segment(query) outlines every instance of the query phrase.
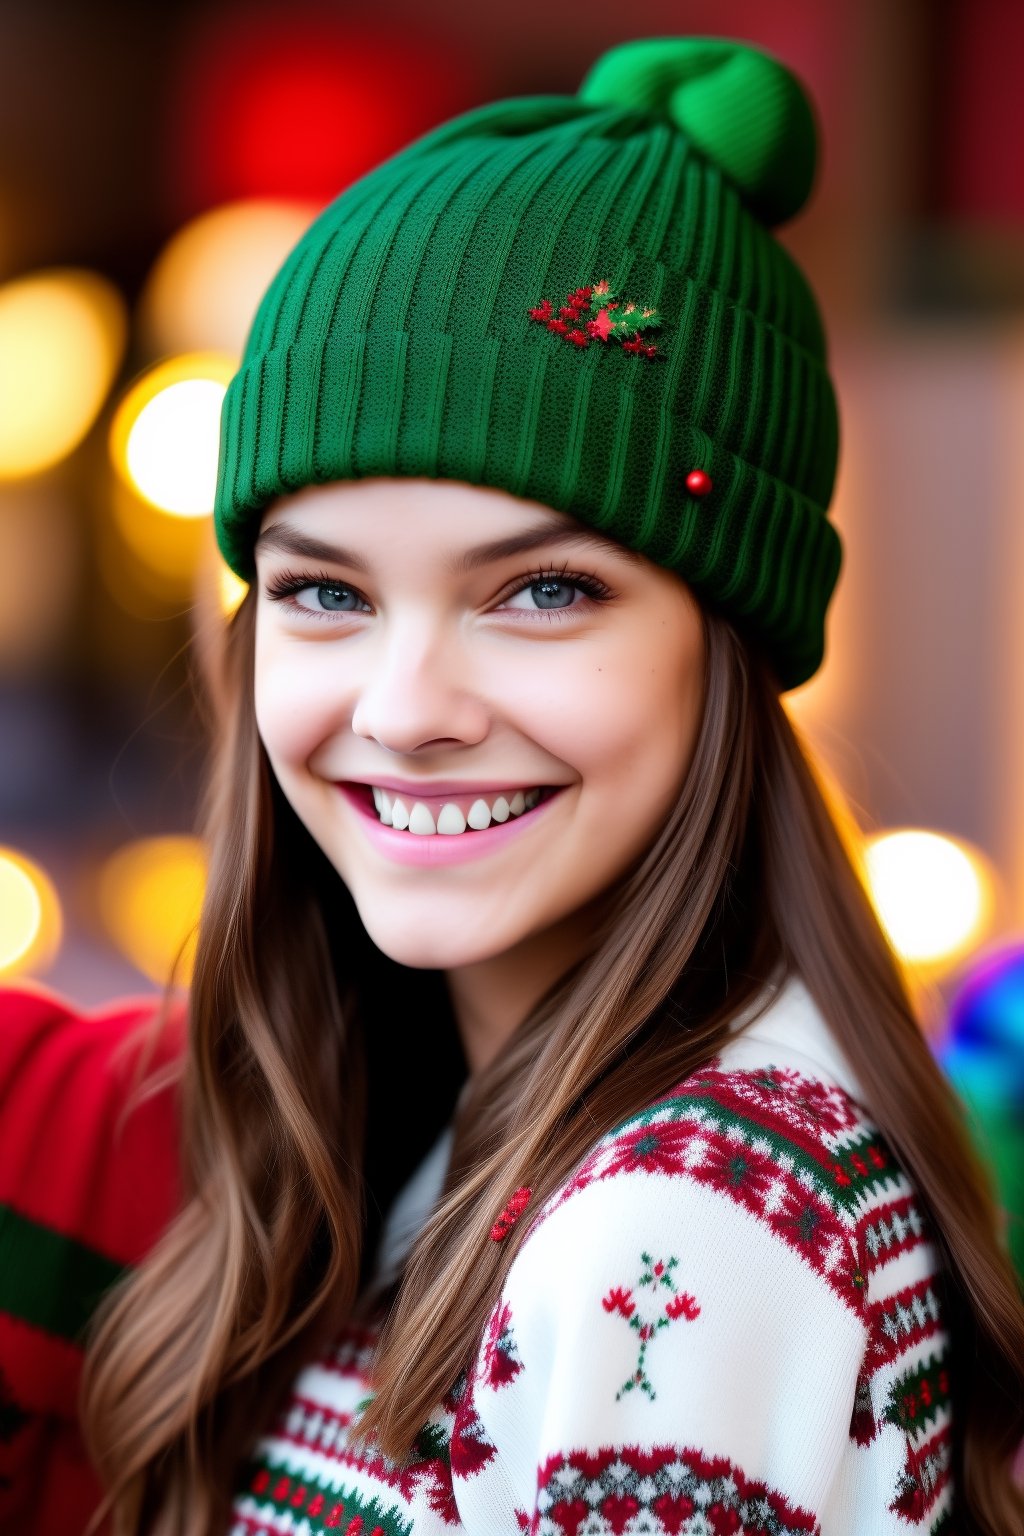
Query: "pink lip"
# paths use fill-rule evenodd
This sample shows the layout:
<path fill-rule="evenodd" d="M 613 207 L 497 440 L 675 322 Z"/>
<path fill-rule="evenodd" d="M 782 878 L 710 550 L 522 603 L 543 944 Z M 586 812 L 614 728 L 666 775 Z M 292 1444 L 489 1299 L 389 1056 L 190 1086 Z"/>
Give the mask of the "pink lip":
<path fill-rule="evenodd" d="M 421 836 L 386 826 L 378 818 L 369 786 L 363 791 L 351 783 L 338 783 L 337 789 L 359 815 L 371 844 L 394 862 L 421 867 L 445 867 L 466 862 L 498 850 L 537 823 L 551 803 L 559 797 L 562 787 L 520 816 L 480 831 L 469 831 L 456 835 Z M 386 781 L 381 787 L 389 787 Z"/>
<path fill-rule="evenodd" d="M 400 794 L 406 794 L 421 798 L 427 798 L 445 795 L 475 795 L 496 794 L 509 790 L 521 789 L 525 791 L 540 786 L 540 781 L 513 783 L 508 780 L 475 782 L 452 780 L 433 780 L 410 781 L 385 777 L 376 777 L 365 781 L 352 780 L 345 782 L 375 786 Z"/>

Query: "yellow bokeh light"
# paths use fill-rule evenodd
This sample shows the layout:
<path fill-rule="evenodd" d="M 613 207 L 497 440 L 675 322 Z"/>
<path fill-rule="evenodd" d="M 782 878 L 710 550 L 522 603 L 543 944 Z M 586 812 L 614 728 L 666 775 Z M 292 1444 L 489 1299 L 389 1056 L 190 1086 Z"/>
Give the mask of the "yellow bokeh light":
<path fill-rule="evenodd" d="M 130 476 L 142 495 L 169 514 L 190 517 L 207 515 L 212 511 L 218 452 L 218 425 L 225 387 L 208 380 L 189 380 L 168 386 L 144 407 L 131 428 L 126 447 L 126 461 Z"/>
<path fill-rule="evenodd" d="M 8 977 L 44 969 L 56 955 L 60 942 L 62 923 L 59 903 L 53 886 L 41 869 L 22 855 L 9 848 L 0 848 L 0 977 Z"/>
<path fill-rule="evenodd" d="M 150 355 L 211 348 L 240 355 L 259 302 L 272 279 L 318 211 L 314 204 L 274 199 L 255 199 L 235 202 L 206 212 L 189 222 L 172 237 L 153 266 L 138 305 L 138 330 Z"/>
<path fill-rule="evenodd" d="M 103 926 L 118 948 L 144 975 L 161 986 L 167 982 L 181 952 L 180 964 L 174 979 L 186 986 L 191 978 L 197 927 L 206 881 L 206 856 L 200 840 L 185 836 L 165 836 L 138 840 L 119 849 L 103 864 L 98 881 L 98 909 Z"/>
<path fill-rule="evenodd" d="M 218 597 L 221 610 L 225 617 L 231 617 L 241 604 L 248 590 L 248 584 L 243 581 L 226 565 L 222 565 L 218 574 Z"/>
<path fill-rule="evenodd" d="M 907 962 L 935 969 L 951 968 L 983 939 L 994 910 L 994 873 L 980 852 L 959 840 L 922 829 L 909 828 L 877 834 L 866 841 L 865 855 L 870 891 L 879 916 L 897 953 Z"/>
<path fill-rule="evenodd" d="M 238 359 L 222 353 L 196 353 L 158 363 L 133 383 L 120 403 L 111 426 L 110 443 L 111 458 L 120 477 L 144 500 L 159 511 L 178 518 L 199 518 L 212 513 L 216 481 L 221 409 L 227 384 L 237 370 Z"/>
<path fill-rule="evenodd" d="M 0 285 L 0 478 L 17 478 L 38 473 L 65 458 L 77 447 L 95 420 L 122 361 L 127 333 L 127 318 L 122 296 L 110 282 L 94 273 L 74 268 L 52 268 Z"/>

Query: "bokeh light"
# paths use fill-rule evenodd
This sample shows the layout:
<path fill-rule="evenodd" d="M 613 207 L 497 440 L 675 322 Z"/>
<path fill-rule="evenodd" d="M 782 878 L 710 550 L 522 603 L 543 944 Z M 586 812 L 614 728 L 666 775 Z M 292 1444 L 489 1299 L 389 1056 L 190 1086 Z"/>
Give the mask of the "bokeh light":
<path fill-rule="evenodd" d="M 23 855 L 8 847 L 0 847 L 0 979 L 42 970 L 51 963 L 59 948 L 62 928 L 60 905 L 52 883 L 39 867 Z"/>
<path fill-rule="evenodd" d="M 126 307 L 120 294 L 111 282 L 85 269 L 59 267 L 36 272 L 0 286 L 0 478 L 17 478 L 37 473 L 61 461 L 77 447 L 97 417 L 122 361 L 127 335 Z"/>
<path fill-rule="evenodd" d="M 177 185 L 180 206 L 191 212 L 241 198 L 268 196 L 307 199 L 321 206 L 369 169 L 435 125 L 487 97 L 475 50 L 465 28 L 453 30 L 427 12 L 391 26 L 369 12 L 363 17 L 350 8 L 281 9 L 248 6 L 240 26 L 238 11 L 199 6 L 168 84 L 166 144 L 170 162 L 168 181 Z"/>
<path fill-rule="evenodd" d="M 166 515 L 189 518 L 211 514 L 215 493 L 221 408 L 228 383 L 237 369 L 238 359 L 224 353 L 191 353 L 156 364 L 133 383 L 119 404 L 110 429 L 110 452 L 116 470 L 137 494 Z"/>
<path fill-rule="evenodd" d="M 243 581 L 226 565 L 222 564 L 218 574 L 218 595 L 221 611 L 225 617 L 231 617 L 241 604 L 248 590 L 248 584 Z"/>
<path fill-rule="evenodd" d="M 206 881 L 206 854 L 200 840 L 186 836 L 166 836 L 137 840 L 119 849 L 106 861 L 99 874 L 97 892 L 99 914 L 102 924 L 119 951 L 153 982 L 162 985 L 166 983 L 181 952 L 181 958 L 175 979 L 184 986 L 190 981 L 195 949 L 196 932 Z"/>
<path fill-rule="evenodd" d="M 137 321 L 142 342 L 152 355 L 162 355 L 209 349 L 240 357 L 258 303 L 273 277 L 318 210 L 315 203 L 276 199 L 251 199 L 214 209 L 189 222 L 167 243 L 150 272 L 138 306 Z"/>
<path fill-rule="evenodd" d="M 963 841 L 923 829 L 906 828 L 877 834 L 865 840 L 865 859 L 871 894 L 882 923 L 896 951 L 906 962 L 934 969 L 950 968 L 983 939 L 994 909 L 995 878 L 987 859 Z"/>

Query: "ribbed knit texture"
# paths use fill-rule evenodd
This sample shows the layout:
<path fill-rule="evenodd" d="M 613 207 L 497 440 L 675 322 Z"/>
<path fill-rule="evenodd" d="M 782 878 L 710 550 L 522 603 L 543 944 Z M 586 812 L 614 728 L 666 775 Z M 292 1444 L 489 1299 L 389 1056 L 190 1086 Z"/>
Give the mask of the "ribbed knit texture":
<path fill-rule="evenodd" d="M 818 309 L 801 273 L 761 220 L 790 216 L 806 195 L 814 165 L 814 125 L 802 90 L 782 65 L 743 45 L 704 39 L 649 39 L 614 50 L 595 65 L 577 96 L 525 98 L 491 104 L 444 124 L 350 186 L 322 212 L 283 264 L 260 304 L 223 409 L 215 518 L 223 555 L 248 580 L 261 508 L 302 485 L 372 476 L 428 476 L 493 486 L 568 512 L 676 572 L 766 649 L 785 689 L 809 678 L 824 655 L 824 615 L 842 562 L 839 538 L 826 517 L 837 461 L 837 417 Z M 531 317 L 529 310 L 603 281 L 625 305 L 656 311 L 661 324 L 643 333 L 653 357 L 598 338 L 577 346 Z M 693 468 L 710 475 L 712 491 L 696 497 L 685 486 Z"/>

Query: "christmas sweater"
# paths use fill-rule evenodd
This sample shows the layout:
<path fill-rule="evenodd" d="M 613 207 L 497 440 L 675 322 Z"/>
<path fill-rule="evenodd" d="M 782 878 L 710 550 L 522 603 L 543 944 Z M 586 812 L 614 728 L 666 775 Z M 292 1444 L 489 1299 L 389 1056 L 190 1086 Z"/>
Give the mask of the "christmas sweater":
<path fill-rule="evenodd" d="M 952 1536 L 950 1380 L 953 1369 L 939 1253 L 918 1193 L 863 1107 L 852 1070 L 802 982 L 793 976 L 771 990 L 769 1009 L 752 1022 L 749 1008 L 713 1061 L 600 1139 L 564 1185 L 540 1209 L 522 1208 L 527 1229 L 474 1358 L 421 1429 L 414 1453 L 399 1465 L 350 1439 L 349 1430 L 372 1391 L 372 1361 L 382 1313 L 345 1329 L 322 1357 L 306 1366 L 238 1477 L 230 1536 L 318 1536 L 785 1536 Z M 384 1291 L 440 1192 L 451 1143 L 449 1127 L 391 1210 L 371 1287 Z"/>
<path fill-rule="evenodd" d="M 98 1300 L 126 1269 L 138 1263 L 163 1231 L 178 1204 L 178 1107 L 172 1079 L 184 1045 L 184 1008 L 176 1007 L 157 1037 L 150 1031 L 160 1003 L 154 996 L 122 1000 L 94 1012 L 83 1011 L 44 987 L 25 985 L 0 989 L 0 1531 L 27 1536 L 80 1536 L 101 1495 L 84 1449 L 77 1413 L 84 1331 Z M 163 1085 L 137 1097 L 134 1086 L 143 1071 L 166 1077 Z"/>

